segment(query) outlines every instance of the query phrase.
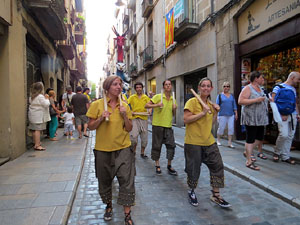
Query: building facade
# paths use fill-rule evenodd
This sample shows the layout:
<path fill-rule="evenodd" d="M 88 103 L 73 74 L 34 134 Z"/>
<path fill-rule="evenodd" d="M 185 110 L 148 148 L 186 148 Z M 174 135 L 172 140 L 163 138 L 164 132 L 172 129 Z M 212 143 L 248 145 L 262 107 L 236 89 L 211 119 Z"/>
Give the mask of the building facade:
<path fill-rule="evenodd" d="M 9 0 L 0 2 L 0 84 L 1 100 L 2 106 L 0 110 L 0 117 L 2 122 L 0 126 L 0 140 L 1 144 L 0 151 L 0 158 L 6 158 L 15 159 L 26 151 L 26 146 L 30 147 L 31 140 L 30 133 L 27 129 L 28 122 L 27 115 L 30 93 L 30 88 L 33 83 L 39 81 L 43 82 L 46 89 L 52 87 L 58 96 L 62 95 L 67 85 L 71 85 L 74 87 L 79 83 L 86 79 L 84 60 L 86 55 L 82 48 L 83 42 L 79 42 L 76 35 L 79 34 L 84 39 L 84 24 L 80 27 L 83 29 L 81 33 L 77 30 L 76 22 L 83 11 L 83 5 L 81 0 L 57 0 L 45 1 L 23 0 Z"/>

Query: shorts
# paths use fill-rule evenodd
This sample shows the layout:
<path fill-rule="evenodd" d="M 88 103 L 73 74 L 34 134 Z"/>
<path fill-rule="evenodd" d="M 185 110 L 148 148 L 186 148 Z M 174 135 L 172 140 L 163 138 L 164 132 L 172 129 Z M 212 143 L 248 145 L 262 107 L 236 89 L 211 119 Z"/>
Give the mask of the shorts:
<path fill-rule="evenodd" d="M 245 125 L 246 129 L 246 143 L 249 144 L 253 144 L 255 141 L 256 140 L 262 141 L 264 137 L 264 126 L 251 126 Z"/>
<path fill-rule="evenodd" d="M 74 131 L 73 130 L 73 124 L 65 124 L 64 127 L 64 131 L 65 133 L 70 132 Z"/>
<path fill-rule="evenodd" d="M 83 124 L 87 124 L 88 122 L 88 117 L 85 115 L 78 115 L 80 116 L 75 116 L 75 122 L 76 126 L 83 125 Z"/>

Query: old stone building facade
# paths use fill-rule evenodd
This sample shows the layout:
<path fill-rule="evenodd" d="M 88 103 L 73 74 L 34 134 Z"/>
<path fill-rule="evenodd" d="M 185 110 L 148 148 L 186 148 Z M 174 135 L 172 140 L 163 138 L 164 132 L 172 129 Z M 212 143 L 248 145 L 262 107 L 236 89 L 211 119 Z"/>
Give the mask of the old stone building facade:
<path fill-rule="evenodd" d="M 134 82 L 139 81 L 144 83 L 147 91 L 160 92 L 164 79 L 171 79 L 178 104 L 175 122 L 176 126 L 183 126 L 183 107 L 188 98 L 191 97 L 190 88 L 196 89 L 200 79 L 207 76 L 213 81 L 214 90 L 212 96 L 213 102 L 222 89 L 223 81 L 229 81 L 231 85 L 231 91 L 237 99 L 242 87 L 249 82 L 249 73 L 253 70 L 260 70 L 265 76 L 265 89 L 270 91 L 277 80 L 284 81 L 291 70 L 300 70 L 300 51 L 299 38 L 300 30 L 296 28 L 299 23 L 300 15 L 300 2 L 296 0 L 279 1 L 275 0 L 127 0 L 129 30 L 127 37 L 129 46 L 125 48 L 126 53 L 124 57 L 128 66 L 128 71 Z M 167 13 L 174 8 L 174 43 L 166 49 L 165 36 L 165 20 Z M 276 135 L 276 129 L 270 125 L 266 131 L 266 139 L 272 141 Z M 238 121 L 236 127 L 237 138 L 243 138 Z M 300 140 L 300 134 L 298 130 L 295 138 Z M 272 116 L 270 112 L 270 120 Z"/>
<path fill-rule="evenodd" d="M 86 81 L 85 68 L 85 59 L 86 55 L 83 48 L 84 42 L 84 17 L 83 4 L 81 0 L 58 0 L 44 1 L 22 0 L 6 0 L 0 2 L 0 89 L 1 103 L 0 116 L 1 120 L 0 129 L 0 158 L 6 158 L 13 159 L 19 156 L 26 151 L 26 145 L 29 145 L 31 138 L 27 129 L 28 122 L 27 117 L 28 102 L 30 94 L 30 88 L 33 83 L 38 81 L 42 81 L 46 89 L 52 87 L 57 94 L 57 98 L 62 95 L 67 85 L 75 86 Z"/>

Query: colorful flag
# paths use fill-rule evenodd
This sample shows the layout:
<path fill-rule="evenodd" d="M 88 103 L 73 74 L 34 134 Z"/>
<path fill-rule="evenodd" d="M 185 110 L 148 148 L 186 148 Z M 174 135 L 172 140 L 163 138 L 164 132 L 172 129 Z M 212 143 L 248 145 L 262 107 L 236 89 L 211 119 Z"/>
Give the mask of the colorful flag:
<path fill-rule="evenodd" d="M 174 37 L 174 8 L 173 8 L 166 14 L 165 23 L 165 36 L 166 48 L 168 48 L 172 43 L 173 45 Z"/>

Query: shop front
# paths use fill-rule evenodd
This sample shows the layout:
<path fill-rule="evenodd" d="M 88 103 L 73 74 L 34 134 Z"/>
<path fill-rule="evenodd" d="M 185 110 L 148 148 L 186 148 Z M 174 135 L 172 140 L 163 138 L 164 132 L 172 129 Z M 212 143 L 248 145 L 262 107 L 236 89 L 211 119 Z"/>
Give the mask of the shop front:
<path fill-rule="evenodd" d="M 296 29 L 300 24 L 300 2 L 295 0 L 279 1 L 255 1 L 237 17 L 237 22 L 239 43 L 235 47 L 235 95 L 238 96 L 242 88 L 249 83 L 249 75 L 252 70 L 257 70 L 264 74 L 265 81 L 264 88 L 267 93 L 271 92 L 275 85 L 285 81 L 291 71 L 296 71 L 300 72 L 300 29 Z M 265 140 L 270 143 L 275 143 L 278 133 L 276 123 L 273 122 L 272 113 L 270 109 L 269 114 L 270 123 L 267 127 L 265 133 Z M 237 135 L 237 139 L 244 139 L 245 135 L 241 127 L 238 122 L 236 125 Z M 299 124 L 298 124 L 294 141 L 294 145 L 300 145 L 300 139 Z M 297 94 L 300 95 L 300 88 L 297 86 Z"/>

